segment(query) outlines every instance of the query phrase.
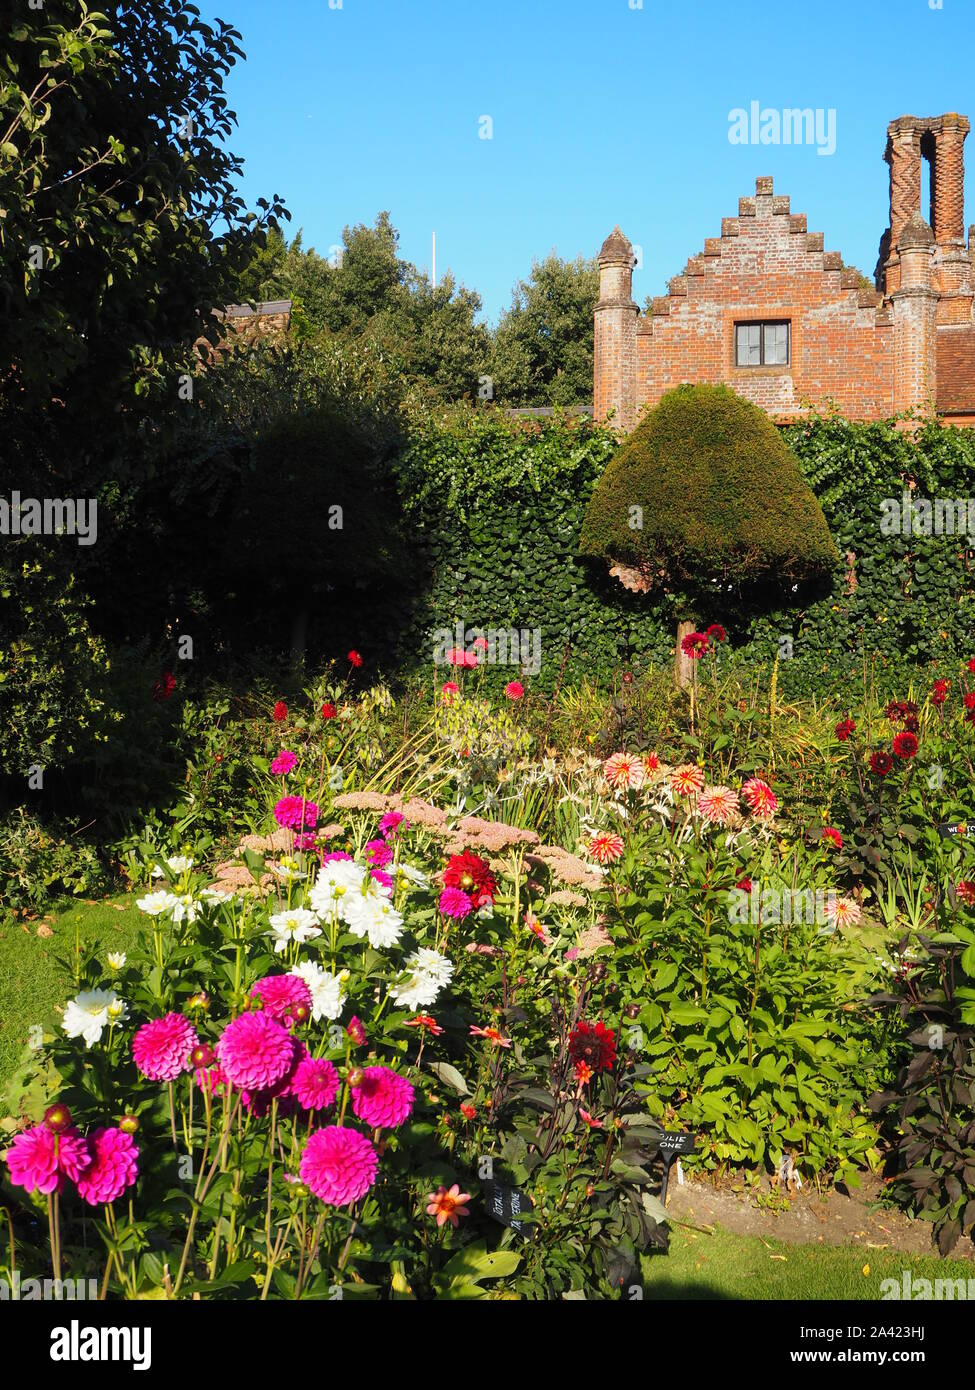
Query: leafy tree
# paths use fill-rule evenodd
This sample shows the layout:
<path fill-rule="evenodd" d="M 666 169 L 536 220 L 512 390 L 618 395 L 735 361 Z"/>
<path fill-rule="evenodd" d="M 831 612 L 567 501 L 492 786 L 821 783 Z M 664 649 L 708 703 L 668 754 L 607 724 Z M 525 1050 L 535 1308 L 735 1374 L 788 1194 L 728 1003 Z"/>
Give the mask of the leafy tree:
<path fill-rule="evenodd" d="M 594 311 L 598 296 L 598 270 L 594 261 L 579 257 L 572 261 L 562 260 L 554 252 L 535 262 L 528 280 L 519 282 L 514 291 L 511 306 L 501 317 L 493 337 L 489 371 L 493 381 L 495 398 L 504 405 L 568 405 L 591 402 L 593 389 Z"/>
<path fill-rule="evenodd" d="M 723 385 L 684 385 L 666 394 L 623 443 L 592 493 L 579 541 L 582 554 L 614 562 L 621 580 L 634 590 L 667 589 L 673 592 L 685 628 L 731 589 L 740 595 L 743 589 L 774 591 L 824 577 L 838 565 L 838 557 L 822 509 L 787 443 L 766 413 Z M 682 684 L 687 669 L 677 653 Z"/>
<path fill-rule="evenodd" d="M 116 0 L 102 15 L 79 0 L 47 0 L 38 10 L 3 0 L 0 17 L 0 331 L 5 363 L 0 371 L 0 455 L 6 487 L 26 497 L 93 497 L 99 504 L 98 544 L 80 549 L 70 537 L 10 538 L 0 552 L 0 651 L 14 654 L 18 680 L 0 685 L 0 728 L 33 728 L 22 721 L 23 689 L 55 690 L 44 670 L 64 633 L 65 667 L 74 696 L 44 703 L 44 729 L 34 738 L 38 759 L 50 767 L 79 756 L 96 738 L 106 660 L 100 641 L 105 604 L 124 604 L 131 577 L 142 565 L 141 549 L 124 541 L 145 536 L 144 490 L 153 475 L 160 443 L 184 409 L 179 394 L 198 366 L 194 343 L 205 335 L 216 341 L 221 328 L 210 310 L 227 302 L 229 291 L 261 242 L 267 222 L 288 216 L 278 199 L 260 202 L 261 216 L 246 211 L 235 187 L 242 164 L 224 144 L 235 123 L 222 84 L 241 53 L 238 32 L 220 20 L 208 25 L 188 0 Z M 32 740 L 4 732 L 0 753 L 11 750 L 10 766 L 22 767 Z M 29 610 L 36 638 L 25 641 L 22 618 Z M 85 729 L 76 718 L 79 702 L 90 710 Z M 114 562 L 129 555 L 130 570 Z"/>
<path fill-rule="evenodd" d="M 480 296 L 460 285 L 447 273 L 435 288 L 425 274 L 398 254 L 399 235 L 387 212 L 380 212 L 373 227 L 360 224 L 344 230 L 341 254 L 326 258 L 311 248 L 305 249 L 301 230 L 289 245 L 272 229 L 266 249 L 259 249 L 240 282 L 243 299 L 291 298 L 293 306 L 293 330 L 299 339 L 328 335 L 360 340 L 383 357 L 397 376 L 423 384 L 428 394 L 442 401 L 477 396 L 479 378 L 484 372 L 490 343 L 486 328 L 475 321 L 482 307 Z"/>

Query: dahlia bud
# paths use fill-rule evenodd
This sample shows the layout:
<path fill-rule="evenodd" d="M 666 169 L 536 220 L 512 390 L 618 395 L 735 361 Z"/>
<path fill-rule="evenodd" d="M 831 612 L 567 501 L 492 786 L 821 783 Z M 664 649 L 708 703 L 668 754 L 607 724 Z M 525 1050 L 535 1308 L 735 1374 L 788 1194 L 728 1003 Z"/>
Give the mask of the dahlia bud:
<path fill-rule="evenodd" d="M 295 1023 L 303 1023 L 307 1021 L 310 1016 L 310 1009 L 305 1003 L 297 1003 L 290 1011 L 290 1016 Z"/>
<path fill-rule="evenodd" d="M 213 1050 L 208 1044 L 199 1044 L 191 1050 L 189 1055 L 190 1061 L 195 1068 L 199 1068 L 208 1067 L 212 1061 L 214 1055 Z"/>
<path fill-rule="evenodd" d="M 130 1114 L 126 1114 L 118 1121 L 118 1128 L 127 1134 L 133 1134 L 138 1131 L 140 1124 L 138 1117 Z"/>
<path fill-rule="evenodd" d="M 349 1021 L 346 1030 L 347 1034 L 354 1044 L 358 1046 L 364 1046 L 367 1040 L 367 1036 L 364 1026 L 361 1021 L 357 1016 L 353 1016 Z"/>
<path fill-rule="evenodd" d="M 642 1006 L 638 1003 L 633 1003 L 626 1007 L 625 1014 L 628 1019 L 633 1020 L 637 1018 L 641 1012 Z"/>
<path fill-rule="evenodd" d="M 597 962 L 592 966 L 591 971 L 592 976 L 595 980 L 600 981 L 605 977 L 606 972 L 606 968 L 605 964 L 601 962 Z"/>
<path fill-rule="evenodd" d="M 71 1125 L 71 1115 L 67 1106 L 58 1103 L 48 1107 L 44 1115 L 44 1124 L 55 1133 L 61 1133 Z"/>
<path fill-rule="evenodd" d="M 201 991 L 191 996 L 187 1003 L 187 1009 L 205 1012 L 209 1010 L 209 998 L 205 991 Z"/>
<path fill-rule="evenodd" d="M 350 1087 L 355 1088 L 361 1085 L 363 1080 L 364 1074 L 361 1068 L 355 1067 L 348 1074 L 347 1080 Z"/>

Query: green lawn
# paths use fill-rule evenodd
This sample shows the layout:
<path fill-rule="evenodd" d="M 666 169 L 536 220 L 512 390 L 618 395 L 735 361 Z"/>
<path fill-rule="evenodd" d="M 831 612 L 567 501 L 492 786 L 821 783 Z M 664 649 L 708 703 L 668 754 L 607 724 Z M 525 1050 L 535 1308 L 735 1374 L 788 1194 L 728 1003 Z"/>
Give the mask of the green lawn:
<path fill-rule="evenodd" d="M 882 1297 L 881 1282 L 889 1277 L 901 1282 L 903 1270 L 910 1270 L 914 1279 L 975 1279 L 975 1263 L 848 1246 L 789 1245 L 773 1240 L 735 1234 L 717 1226 L 711 1235 L 674 1226 L 671 1232 L 669 1255 L 643 1257 L 643 1297 L 654 1300 L 703 1299 L 783 1300 L 798 1299 L 876 1300 Z"/>
<path fill-rule="evenodd" d="M 140 916 L 132 894 L 89 904 L 85 902 L 67 902 L 45 919 L 54 931 L 51 937 L 36 936 L 37 922 L 22 924 L 8 917 L 0 925 L 0 1086 L 14 1069 L 26 1043 L 30 1027 L 47 1019 L 56 1004 L 63 1004 L 72 992 L 71 982 L 58 963 L 57 957 L 70 955 L 75 946 L 76 930 L 83 945 L 100 940 L 102 952 L 127 950 L 133 941 Z"/>

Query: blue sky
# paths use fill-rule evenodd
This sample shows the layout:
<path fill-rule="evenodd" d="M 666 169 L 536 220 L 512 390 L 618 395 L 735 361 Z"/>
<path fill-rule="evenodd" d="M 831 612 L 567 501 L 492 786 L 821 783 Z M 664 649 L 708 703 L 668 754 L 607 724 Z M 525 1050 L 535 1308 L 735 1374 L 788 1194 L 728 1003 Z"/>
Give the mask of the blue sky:
<path fill-rule="evenodd" d="M 429 270 L 432 232 L 437 233 L 437 264 L 483 295 L 486 318 L 494 320 L 537 255 L 593 255 L 616 222 L 643 251 L 643 265 L 634 275 L 634 298 L 660 293 L 753 188 L 755 176 L 769 174 L 830 248 L 872 276 L 888 209 L 887 167 L 882 160 L 887 122 L 902 113 L 924 116 L 955 110 L 975 118 L 975 0 L 875 0 L 641 0 L 556 0 L 341 0 L 341 9 L 324 0 L 196 0 L 205 17 L 220 16 L 240 29 L 248 59 L 231 73 L 227 91 L 240 123 L 231 145 L 246 160 L 242 191 L 250 203 L 274 191 L 283 195 L 306 242 L 326 254 L 348 223 L 372 222 L 380 208 L 390 210 L 405 257 Z M 763 110 L 802 107 L 835 112 L 836 150 L 821 156 L 814 145 L 742 145 L 729 142 L 729 113 L 757 101 Z M 966 178 L 966 226 L 975 220 L 975 174 Z M 493 139 L 479 139 L 483 116 L 492 118 Z M 966 144 L 969 171 L 975 167 L 975 137 Z"/>

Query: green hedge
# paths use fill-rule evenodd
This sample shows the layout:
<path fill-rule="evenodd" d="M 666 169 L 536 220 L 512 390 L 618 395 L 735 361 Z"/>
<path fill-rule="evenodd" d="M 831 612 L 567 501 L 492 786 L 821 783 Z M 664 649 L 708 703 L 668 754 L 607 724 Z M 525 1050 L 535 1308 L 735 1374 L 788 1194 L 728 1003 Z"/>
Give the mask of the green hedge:
<path fill-rule="evenodd" d="M 578 539 L 591 492 L 619 444 L 612 432 L 587 420 L 524 421 L 490 409 L 449 414 L 415 433 L 395 469 L 412 543 L 428 567 L 429 581 L 398 654 L 405 669 L 430 670 L 434 629 L 452 628 L 460 617 L 468 627 L 540 629 L 543 670 L 534 685 L 551 690 L 564 664 L 565 680 L 670 661 L 674 642 L 675 597 L 632 595 L 578 551 Z M 975 655 L 975 567 L 966 536 L 885 535 L 881 529 L 882 503 L 913 483 L 915 497 L 966 498 L 975 491 L 975 433 L 929 425 L 913 438 L 887 424 L 855 424 L 830 416 L 788 428 L 784 433 L 819 501 L 844 566 L 822 591 L 797 603 L 788 594 L 777 610 L 730 606 L 717 589 L 707 620 L 723 623 L 730 638 L 721 660 L 750 668 L 771 666 L 779 655 L 779 690 L 788 696 L 834 689 L 872 669 L 882 685 L 894 689 L 934 661 L 949 675 L 959 660 Z M 500 686 L 513 675 L 509 666 L 486 669 L 487 683 Z"/>

